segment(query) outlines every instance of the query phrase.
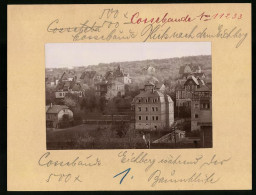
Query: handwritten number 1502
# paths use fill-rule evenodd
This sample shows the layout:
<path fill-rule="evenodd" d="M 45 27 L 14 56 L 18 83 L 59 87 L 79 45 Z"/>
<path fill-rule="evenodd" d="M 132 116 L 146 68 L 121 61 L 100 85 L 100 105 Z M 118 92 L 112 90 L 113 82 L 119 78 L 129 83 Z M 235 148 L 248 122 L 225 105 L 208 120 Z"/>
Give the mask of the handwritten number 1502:
<path fill-rule="evenodd" d="M 123 174 L 125 175 L 121 178 L 120 183 L 121 185 L 124 179 L 130 171 L 132 169 L 130 168 L 127 169 L 117 174 L 112 178 L 114 178 L 122 174 Z M 133 179 L 133 176 L 130 178 Z"/>

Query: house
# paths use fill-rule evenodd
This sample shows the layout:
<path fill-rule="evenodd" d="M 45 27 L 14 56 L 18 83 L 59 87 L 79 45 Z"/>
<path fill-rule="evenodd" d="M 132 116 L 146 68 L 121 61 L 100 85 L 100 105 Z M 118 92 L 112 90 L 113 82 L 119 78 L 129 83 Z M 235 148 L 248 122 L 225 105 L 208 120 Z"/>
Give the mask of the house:
<path fill-rule="evenodd" d="M 191 109 L 191 129 L 192 131 L 197 130 L 201 131 L 200 132 L 200 139 L 201 147 L 205 148 L 209 148 L 212 147 L 212 92 L 210 88 L 206 86 L 202 86 L 201 88 L 197 89 L 193 95 Z"/>
<path fill-rule="evenodd" d="M 135 129 L 154 130 L 159 130 L 170 127 L 173 124 L 174 120 L 174 105 L 173 101 L 170 96 L 167 95 L 162 93 L 157 89 L 155 84 L 151 82 L 147 82 L 144 87 L 144 90 L 141 91 L 139 95 L 135 96 L 133 100 L 132 105 L 134 107 L 135 117 Z"/>
<path fill-rule="evenodd" d="M 119 64 L 116 70 L 115 69 L 114 75 L 117 81 L 121 82 L 125 84 L 131 84 L 131 79 L 128 73 L 125 73 L 121 68 Z"/>
<path fill-rule="evenodd" d="M 132 82 L 130 77 L 129 74 L 124 72 L 123 69 L 122 70 L 119 64 L 118 66 L 114 71 L 110 71 L 112 70 L 106 72 L 105 77 L 104 75 L 105 80 L 110 81 L 111 81 L 115 80 L 120 82 L 124 84 L 131 84 L 131 82 Z"/>
<path fill-rule="evenodd" d="M 115 80 L 111 80 L 109 81 L 105 80 L 101 82 L 96 84 L 96 90 L 95 95 L 99 97 L 104 97 L 108 100 L 109 100 L 117 96 L 123 96 L 125 93 L 124 83 Z"/>
<path fill-rule="evenodd" d="M 142 70 L 144 74 L 146 74 L 150 75 L 154 74 L 156 70 L 152 65 L 147 65 L 149 66 L 144 67 Z"/>
<path fill-rule="evenodd" d="M 186 74 L 197 73 L 201 73 L 202 69 L 201 71 L 201 67 L 200 65 L 196 65 L 191 63 L 190 64 L 186 64 L 180 67 L 179 74 L 181 75 Z"/>
<path fill-rule="evenodd" d="M 166 88 L 165 84 L 164 84 L 160 82 L 156 83 L 155 86 L 156 90 L 160 91 L 161 93 L 165 93 Z"/>
<path fill-rule="evenodd" d="M 191 129 L 192 131 L 196 130 L 200 130 L 200 127 L 204 125 L 205 123 L 208 124 L 212 122 L 212 105 L 211 96 L 212 98 L 211 90 L 205 85 L 201 87 L 194 92 L 193 95 L 191 103 Z"/>
<path fill-rule="evenodd" d="M 46 86 L 51 87 L 57 86 L 57 85 L 59 81 L 56 77 L 54 77 L 48 76 L 50 77 L 46 77 L 45 80 Z"/>
<path fill-rule="evenodd" d="M 190 106 L 192 95 L 196 89 L 200 88 L 200 87 L 205 85 L 204 80 L 197 78 L 193 76 L 189 76 L 186 81 L 180 82 L 181 83 L 176 86 L 176 106 L 179 107 L 185 106 L 186 107 L 190 107 Z"/>
<path fill-rule="evenodd" d="M 144 83 L 146 83 L 150 82 L 154 84 L 157 90 L 158 90 L 163 93 L 165 92 L 166 88 L 165 84 L 161 82 L 155 77 L 151 75 L 146 75 L 144 81 Z M 144 89 L 144 85 L 146 84 L 140 83 L 139 85 L 139 89 L 143 91 Z"/>
<path fill-rule="evenodd" d="M 94 87 L 96 83 L 97 83 L 101 82 L 103 78 L 102 79 L 102 75 L 98 74 L 96 71 L 87 71 L 83 72 L 80 78 L 81 82 L 84 84 L 88 85 L 90 87 Z"/>
<path fill-rule="evenodd" d="M 69 125 L 72 123 L 73 119 L 73 112 L 67 106 L 63 105 L 55 105 L 49 104 L 51 105 L 46 106 L 46 126 L 49 128 L 60 128 L 63 124 Z"/>
<path fill-rule="evenodd" d="M 191 63 L 192 64 L 187 64 L 180 67 L 179 71 L 180 77 L 180 79 L 178 79 L 178 83 L 181 80 L 186 80 L 188 77 L 193 76 L 196 78 L 205 79 L 206 77 L 204 73 L 203 73 L 200 65 L 195 65 Z"/>
<path fill-rule="evenodd" d="M 59 82 L 55 90 L 55 98 L 64 98 L 68 93 L 70 94 L 74 94 L 78 96 L 79 97 L 83 97 L 84 93 L 84 90 L 82 85 L 81 84 L 81 83 L 74 81 L 76 80 L 69 81 L 63 81 Z"/>
<path fill-rule="evenodd" d="M 69 70 L 70 71 L 65 71 L 62 75 L 59 80 L 59 82 L 72 81 L 76 81 L 77 77 L 75 71 Z"/>

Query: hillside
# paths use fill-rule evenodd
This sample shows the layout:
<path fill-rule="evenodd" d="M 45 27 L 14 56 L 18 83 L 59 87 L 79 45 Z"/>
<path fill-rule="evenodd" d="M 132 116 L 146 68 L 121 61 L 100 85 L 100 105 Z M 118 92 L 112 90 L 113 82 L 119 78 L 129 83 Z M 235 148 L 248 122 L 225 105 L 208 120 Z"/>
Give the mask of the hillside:
<path fill-rule="evenodd" d="M 176 80 L 179 76 L 179 70 L 182 65 L 193 63 L 191 64 L 200 64 L 203 71 L 207 77 L 207 79 L 211 79 L 211 56 L 205 56 L 201 55 L 199 56 L 190 56 L 178 58 L 156 59 L 151 60 L 135 61 L 119 62 L 105 63 L 101 63 L 97 65 L 90 65 L 86 67 L 84 66 L 76 67 L 73 69 L 77 74 L 79 78 L 83 71 L 90 70 L 94 70 L 103 75 L 104 75 L 106 71 L 110 70 L 114 70 L 119 63 L 124 72 L 129 73 L 134 82 L 137 83 L 142 79 L 144 73 L 143 68 L 150 65 L 156 69 L 154 76 L 161 81 L 168 80 Z M 54 76 L 58 77 L 67 69 L 63 68 L 59 69 L 54 69 L 50 72 L 46 71 L 46 76 Z"/>

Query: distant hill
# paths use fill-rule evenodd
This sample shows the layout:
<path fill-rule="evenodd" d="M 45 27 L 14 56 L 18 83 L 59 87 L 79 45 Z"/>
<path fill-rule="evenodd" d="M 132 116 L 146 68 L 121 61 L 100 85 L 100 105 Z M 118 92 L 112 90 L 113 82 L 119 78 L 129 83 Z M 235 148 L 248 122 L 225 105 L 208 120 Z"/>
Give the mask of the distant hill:
<path fill-rule="evenodd" d="M 156 70 L 155 75 L 153 75 L 161 81 L 168 80 L 176 80 L 179 76 L 179 70 L 182 65 L 193 63 L 191 64 L 197 64 L 201 65 L 202 70 L 208 78 L 211 78 L 211 62 L 212 60 L 210 55 L 201 55 L 199 56 L 193 56 L 181 57 L 162 59 L 157 59 L 138 61 L 117 62 L 107 63 L 101 63 L 97 65 L 90 65 L 86 67 L 84 66 L 79 67 L 75 67 L 74 70 L 79 77 L 83 71 L 88 70 L 94 70 L 98 72 L 103 75 L 109 70 L 113 70 L 117 67 L 118 63 L 124 71 L 129 74 L 132 79 L 138 82 L 144 73 L 143 68 L 149 65 L 153 66 Z M 50 73 L 56 76 L 61 74 L 66 69 L 63 68 L 59 69 L 55 69 Z"/>

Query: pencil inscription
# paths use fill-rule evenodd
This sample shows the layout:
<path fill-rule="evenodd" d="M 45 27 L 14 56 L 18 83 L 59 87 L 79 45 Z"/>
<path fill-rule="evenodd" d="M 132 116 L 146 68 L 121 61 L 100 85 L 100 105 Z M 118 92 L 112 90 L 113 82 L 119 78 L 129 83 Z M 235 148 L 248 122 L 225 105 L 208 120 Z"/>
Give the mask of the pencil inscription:
<path fill-rule="evenodd" d="M 239 48 L 246 39 L 248 35 L 238 24 L 234 23 L 235 21 L 239 21 L 243 19 L 243 13 L 219 13 L 209 14 L 204 12 L 194 16 L 185 12 L 182 16 L 176 16 L 167 12 L 159 16 L 150 17 L 144 16 L 138 11 L 134 13 L 125 12 L 123 13 L 117 9 L 111 8 L 109 9 L 103 9 L 95 20 L 90 20 L 86 19 L 82 22 L 76 25 L 67 26 L 61 25 L 65 22 L 57 18 L 52 20 L 47 27 L 47 32 L 57 35 L 66 33 L 70 34 L 74 42 L 87 40 L 106 41 L 113 41 L 132 40 L 138 38 L 145 42 L 155 40 L 164 40 L 169 41 L 177 39 L 191 40 L 196 39 L 202 39 L 205 41 L 209 41 L 209 39 L 234 40 L 235 48 Z M 210 22 L 214 20 L 218 20 L 220 21 L 215 27 L 210 29 L 204 25 L 206 21 Z M 190 26 L 185 30 L 180 30 L 174 25 L 178 23 L 185 23 Z M 220 22 L 226 20 L 232 20 L 233 25 L 227 27 Z M 195 21 L 199 21 L 196 25 L 191 26 Z"/>

